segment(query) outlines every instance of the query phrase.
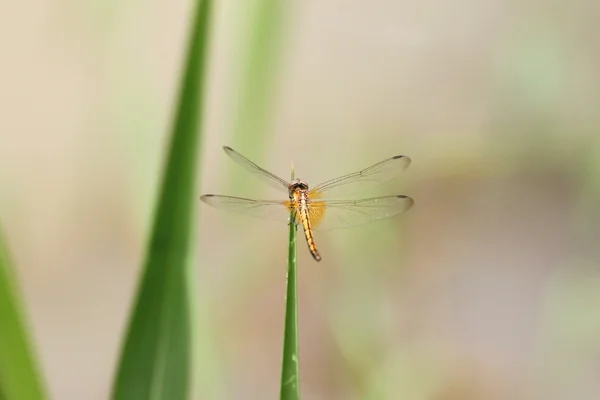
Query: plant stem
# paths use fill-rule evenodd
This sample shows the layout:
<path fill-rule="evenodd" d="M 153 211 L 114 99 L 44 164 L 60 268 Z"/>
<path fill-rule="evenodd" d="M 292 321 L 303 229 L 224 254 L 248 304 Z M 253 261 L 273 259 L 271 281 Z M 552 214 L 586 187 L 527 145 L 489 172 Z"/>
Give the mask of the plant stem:
<path fill-rule="evenodd" d="M 298 358 L 298 331 L 297 308 L 297 293 L 296 230 L 296 225 L 293 223 L 294 219 L 294 213 L 292 210 L 289 227 L 289 240 L 286 303 L 283 353 L 280 398 L 282 400 L 296 400 L 300 399 L 299 386 Z"/>

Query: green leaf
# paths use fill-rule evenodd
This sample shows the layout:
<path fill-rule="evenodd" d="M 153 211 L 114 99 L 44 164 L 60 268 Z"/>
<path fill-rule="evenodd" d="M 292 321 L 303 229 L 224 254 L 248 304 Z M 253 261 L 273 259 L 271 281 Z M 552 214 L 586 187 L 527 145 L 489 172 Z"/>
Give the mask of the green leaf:
<path fill-rule="evenodd" d="M 7 252 L 0 237 L 0 399 L 13 400 L 27 400 L 46 399 L 46 395 L 35 359 L 33 355 L 33 351 L 29 342 L 24 319 L 20 304 L 16 282 L 8 257 Z"/>
<path fill-rule="evenodd" d="M 244 154 L 252 155 L 252 160 L 261 161 L 269 152 L 269 145 L 273 143 L 271 126 L 277 111 L 277 85 L 284 59 L 285 48 L 283 46 L 289 26 L 287 13 L 290 3 L 285 0 L 247 0 L 234 3 L 239 16 L 238 23 L 240 36 L 235 49 L 239 55 L 235 61 L 240 67 L 236 74 L 232 76 L 233 88 L 231 109 L 229 113 L 229 135 L 234 148 L 243 149 Z M 249 195 L 256 194 L 257 187 L 248 180 L 241 178 L 235 173 L 228 184 Z"/>
<path fill-rule="evenodd" d="M 195 179 L 198 146 L 203 113 L 202 99 L 207 61 L 207 49 L 211 2 L 203 0 L 196 5 L 196 13 L 190 35 L 190 40 L 180 95 L 157 206 L 140 282 L 130 320 L 112 393 L 112 399 L 134 400 L 139 399 L 157 399 L 179 400 L 189 398 L 193 356 L 191 312 L 193 293 L 191 286 L 193 282 L 190 259 L 193 216 L 196 202 Z"/>
<path fill-rule="evenodd" d="M 238 8 L 242 11 L 247 24 L 242 31 L 243 36 L 240 47 L 241 58 L 239 62 L 243 67 L 239 81 L 235 88 L 235 94 L 237 101 L 236 108 L 233 112 L 233 129 L 236 147 L 247 150 L 268 142 L 270 136 L 268 126 L 272 116 L 274 87 L 279 72 L 282 55 L 281 51 L 286 25 L 286 15 L 285 11 L 289 5 L 285 0 L 249 0 L 239 3 Z"/>
<path fill-rule="evenodd" d="M 297 286 L 296 279 L 297 275 L 296 240 L 296 225 L 293 223 L 289 223 L 289 240 L 288 261 L 285 320 L 283 354 L 280 394 L 280 399 L 285 400 L 295 400 L 300 399 L 299 383 L 298 332 L 297 305 Z M 293 211 L 289 221 L 294 221 Z"/>

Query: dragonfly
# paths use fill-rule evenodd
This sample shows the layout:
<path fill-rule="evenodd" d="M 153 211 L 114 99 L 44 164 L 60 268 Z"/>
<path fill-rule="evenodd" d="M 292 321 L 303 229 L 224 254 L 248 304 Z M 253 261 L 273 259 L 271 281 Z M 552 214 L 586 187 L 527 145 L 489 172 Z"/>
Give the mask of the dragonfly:
<path fill-rule="evenodd" d="M 199 197 L 203 202 L 216 208 L 271 220 L 277 220 L 302 226 L 309 251 L 316 261 L 321 261 L 322 258 L 316 246 L 313 235 L 314 230 L 320 231 L 357 226 L 404 213 L 413 206 L 414 201 L 411 197 L 403 195 L 391 195 L 353 200 L 338 199 L 369 189 L 394 178 L 409 166 L 411 159 L 403 155 L 398 155 L 384 160 L 362 170 L 323 182 L 311 189 L 305 181 L 296 178 L 289 182 L 262 168 L 228 146 L 223 146 L 225 153 L 235 162 L 251 173 L 288 193 L 289 200 L 260 200 L 222 195 L 206 194 Z"/>

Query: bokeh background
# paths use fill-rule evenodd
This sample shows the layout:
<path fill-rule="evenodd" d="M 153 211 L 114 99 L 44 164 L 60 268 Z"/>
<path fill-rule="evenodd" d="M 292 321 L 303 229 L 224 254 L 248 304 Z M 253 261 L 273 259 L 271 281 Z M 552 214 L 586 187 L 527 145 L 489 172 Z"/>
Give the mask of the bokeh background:
<path fill-rule="evenodd" d="M 300 388 L 305 399 L 405 399 L 426 400 L 515 399 L 600 399 L 600 101 L 600 3 L 590 0 L 559 1 L 501 0 L 440 2 L 312 0 L 278 3 L 263 0 L 215 2 L 207 107 L 198 192 L 274 198 L 278 195 L 231 162 L 220 149 L 227 144 L 280 176 L 287 177 L 293 159 L 297 176 L 314 184 L 359 169 L 396 154 L 410 155 L 414 162 L 402 176 L 379 192 L 409 194 L 417 203 L 407 215 L 354 229 L 315 234 L 324 261 L 314 263 L 303 241 L 299 242 Z M 92 2 L 33 0 L 2 5 L 0 15 L 0 218 L 17 270 L 33 336 L 51 394 L 54 399 L 107 399 L 145 245 L 176 95 L 192 1 Z M 198 368 L 195 375 L 198 397 L 204 399 L 268 399 L 278 397 L 284 304 L 287 226 L 216 211 L 199 203 L 196 240 Z"/>

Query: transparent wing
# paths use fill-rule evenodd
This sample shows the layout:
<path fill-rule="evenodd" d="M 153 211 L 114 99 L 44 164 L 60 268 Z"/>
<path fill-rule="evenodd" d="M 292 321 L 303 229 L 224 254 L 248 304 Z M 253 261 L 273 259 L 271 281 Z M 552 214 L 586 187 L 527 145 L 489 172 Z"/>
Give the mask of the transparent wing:
<path fill-rule="evenodd" d="M 288 189 L 289 183 L 283 179 L 275 175 L 260 167 L 237 152 L 228 146 L 224 146 L 223 148 L 226 153 L 231 159 L 244 168 L 248 171 L 262 178 L 267 181 L 270 185 L 276 188 L 285 190 L 287 193 Z"/>
<path fill-rule="evenodd" d="M 201 196 L 200 199 L 205 203 L 219 209 L 241 213 L 250 216 L 275 221 L 288 222 L 290 215 L 290 201 L 284 201 L 256 200 L 229 196 L 215 195 L 210 194 Z"/>
<path fill-rule="evenodd" d="M 332 197 L 344 196 L 360 192 L 389 180 L 399 174 L 407 168 L 411 161 L 409 157 L 400 155 L 382 161 L 363 170 L 330 180 L 322 183 L 312 189 L 310 193 L 314 198 L 325 197 L 331 198 Z"/>
<path fill-rule="evenodd" d="M 327 230 L 357 226 L 378 220 L 391 217 L 405 212 L 413 206 L 414 200 L 408 196 L 400 195 L 392 195 L 388 196 L 355 200 L 312 201 L 310 204 L 310 218 L 313 229 L 322 231 Z"/>

